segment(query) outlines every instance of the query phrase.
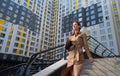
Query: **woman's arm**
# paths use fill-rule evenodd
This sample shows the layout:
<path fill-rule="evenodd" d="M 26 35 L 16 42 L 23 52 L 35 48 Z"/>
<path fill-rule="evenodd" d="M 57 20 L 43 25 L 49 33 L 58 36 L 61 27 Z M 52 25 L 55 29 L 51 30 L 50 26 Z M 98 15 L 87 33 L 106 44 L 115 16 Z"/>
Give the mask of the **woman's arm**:
<path fill-rule="evenodd" d="M 87 37 L 85 33 L 83 35 L 84 47 L 87 54 L 90 60 L 90 62 L 93 62 L 93 58 L 89 50 L 89 47 L 87 41 Z"/>

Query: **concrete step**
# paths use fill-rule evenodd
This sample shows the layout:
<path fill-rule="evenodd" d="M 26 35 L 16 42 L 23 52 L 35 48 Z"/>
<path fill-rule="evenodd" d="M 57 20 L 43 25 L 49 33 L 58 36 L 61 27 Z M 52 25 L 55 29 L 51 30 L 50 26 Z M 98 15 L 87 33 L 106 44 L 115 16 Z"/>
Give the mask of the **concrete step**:
<path fill-rule="evenodd" d="M 94 59 L 94 63 L 91 64 L 89 61 L 90 60 L 86 60 L 84 64 L 83 68 L 81 72 L 81 75 L 79 76 L 120 76 L 120 72 L 119 74 L 120 70 L 120 58 L 101 58 L 99 59 Z"/>
<path fill-rule="evenodd" d="M 80 74 L 80 76 L 120 76 L 120 57 L 116 57 L 118 58 L 98 58 L 93 60 L 95 61 L 91 64 L 88 59 L 86 59 L 82 70 Z M 61 75 L 61 70 L 64 70 L 59 68 L 63 66 L 65 67 L 65 66 L 67 62 L 68 61 L 63 59 L 54 64 L 39 72 L 33 75 L 34 76 L 61 76 L 60 73 Z"/>

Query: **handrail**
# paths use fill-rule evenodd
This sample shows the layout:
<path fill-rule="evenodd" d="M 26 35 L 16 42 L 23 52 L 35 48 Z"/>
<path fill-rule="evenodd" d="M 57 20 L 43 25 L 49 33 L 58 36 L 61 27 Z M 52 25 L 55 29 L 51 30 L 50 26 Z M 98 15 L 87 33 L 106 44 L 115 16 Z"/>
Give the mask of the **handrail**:
<path fill-rule="evenodd" d="M 94 39 L 98 44 L 99 42 L 99 46 L 100 45 L 110 52 L 111 53 L 116 57 L 118 56 L 115 54 L 102 44 L 94 38 L 93 37 L 89 35 L 88 38 L 89 36 L 88 41 L 90 38 Z"/>
<path fill-rule="evenodd" d="M 33 63 L 36 59 L 38 55 L 42 54 L 41 54 L 46 52 L 47 54 L 50 53 L 50 50 L 52 50 L 64 46 L 64 44 L 63 45 L 58 45 L 58 46 L 52 48 L 49 48 L 49 49 L 41 51 L 34 54 L 29 59 L 27 63 L 22 63 L 22 64 L 19 64 L 13 67 L 8 68 L 1 71 L 0 71 L 0 73 L 4 71 L 6 71 L 11 69 L 16 69 L 18 67 L 22 65 L 26 65 L 24 66 L 24 70 L 22 74 L 22 76 L 27 76 L 28 70 Z M 94 38 L 92 36 L 88 36 L 87 41 L 89 41 L 89 40 L 93 43 L 96 44 L 98 43 L 98 45 L 101 45 L 105 49 L 105 51 L 104 50 L 102 54 L 106 51 L 108 51 L 113 54 L 113 55 L 117 57 L 112 51 L 109 50 L 107 47 L 106 47 Z M 64 50 L 64 55 L 63 55 L 65 60 L 66 59 L 66 53 L 68 52 L 66 50 Z M 46 61 L 47 60 L 41 59 L 40 57 L 39 60 Z M 97 53 L 95 53 L 95 51 L 92 52 L 98 55 Z M 93 39 L 93 41 L 90 40 L 90 39 Z M 49 61 L 52 61 L 52 60 L 49 60 Z M 91 45 L 92 47 L 93 45 Z M 101 49 L 101 47 L 99 49 Z M 95 48 L 93 48 L 95 50 Z M 96 47 L 96 46 L 93 46 Z M 103 55 L 100 55 L 103 56 Z M 98 42 L 96 43 L 96 42 Z M 43 55 L 44 56 L 44 55 Z M 56 57 L 56 56 L 55 56 Z M 58 59 L 59 60 L 59 59 Z"/>
<path fill-rule="evenodd" d="M 44 50 L 34 54 L 31 56 L 27 63 L 24 71 L 22 76 L 27 76 L 27 72 L 30 66 L 33 62 L 37 56 L 38 55 L 42 53 L 44 53 L 50 50 L 52 50 L 56 48 L 58 48 L 64 46 L 64 44 L 60 45 L 59 45 L 55 47 L 47 49 L 48 50 Z"/>
<path fill-rule="evenodd" d="M 6 69 L 1 70 L 0 73 L 4 72 L 5 71 L 12 69 L 15 69 L 20 66 L 28 64 L 26 63 L 22 63 L 8 68 Z"/>

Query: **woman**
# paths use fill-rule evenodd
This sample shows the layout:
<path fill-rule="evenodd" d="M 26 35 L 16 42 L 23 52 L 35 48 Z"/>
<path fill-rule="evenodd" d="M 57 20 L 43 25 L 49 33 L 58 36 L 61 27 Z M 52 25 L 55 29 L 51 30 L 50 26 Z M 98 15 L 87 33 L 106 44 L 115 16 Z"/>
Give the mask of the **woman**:
<path fill-rule="evenodd" d="M 68 58 L 67 68 L 62 72 L 62 76 L 80 76 L 80 72 L 83 66 L 84 61 L 84 59 L 85 61 L 83 52 L 82 48 L 84 47 L 85 50 L 88 56 L 91 63 L 93 62 L 93 59 L 89 51 L 88 45 L 87 42 L 87 37 L 85 33 L 80 32 L 81 26 L 80 28 L 80 23 L 76 21 L 72 23 L 74 24 L 72 26 L 73 30 L 73 34 L 69 37 L 69 41 L 71 42 L 70 48 L 66 50 L 68 50 L 68 55 L 69 53 Z"/>

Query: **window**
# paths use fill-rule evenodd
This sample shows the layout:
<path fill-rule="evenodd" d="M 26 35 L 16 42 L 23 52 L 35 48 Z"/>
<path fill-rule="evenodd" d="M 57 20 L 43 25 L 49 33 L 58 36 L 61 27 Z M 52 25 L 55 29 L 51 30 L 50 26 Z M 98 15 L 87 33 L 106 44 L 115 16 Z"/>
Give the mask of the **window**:
<path fill-rule="evenodd" d="M 86 11 L 90 10 L 88 9 L 90 8 L 86 8 Z"/>
<path fill-rule="evenodd" d="M 87 26 L 90 26 L 90 22 L 87 22 Z"/>
<path fill-rule="evenodd" d="M 25 14 L 26 13 L 22 11 L 21 15 L 22 13 L 23 17 Z"/>
<path fill-rule="evenodd" d="M 97 2 L 97 3 L 101 1 L 102 0 L 96 0 Z"/>
<path fill-rule="evenodd" d="M 12 11 L 14 9 L 12 8 L 14 7 L 10 6 L 7 8 Z"/>
<path fill-rule="evenodd" d="M 75 11 L 72 13 L 76 14 L 78 12 Z"/>
<path fill-rule="evenodd" d="M 86 15 L 87 17 L 89 14 L 89 12 L 87 12 Z"/>
<path fill-rule="evenodd" d="M 23 54 L 23 50 L 20 50 L 20 54 Z"/>
<path fill-rule="evenodd" d="M 106 48 L 108 44 L 107 43 L 107 42 L 102 42 L 102 43 Z"/>
<path fill-rule="evenodd" d="M 64 42 L 64 39 L 61 39 L 61 42 Z"/>
<path fill-rule="evenodd" d="M 3 44 L 3 40 L 0 39 L 0 44 Z"/>
<path fill-rule="evenodd" d="M 94 30 L 92 33 L 93 36 L 96 36 L 97 34 L 96 30 L 95 32 Z"/>
<path fill-rule="evenodd" d="M 120 28 L 118 28 L 118 32 L 120 32 Z"/>
<path fill-rule="evenodd" d="M 105 23 L 108 25 L 106 26 L 110 26 L 110 22 Z"/>
<path fill-rule="evenodd" d="M 82 15 L 82 13 L 79 13 L 78 16 L 81 17 Z"/>
<path fill-rule="evenodd" d="M 91 14 L 94 14 L 96 12 L 93 10 L 92 9 Z"/>
<path fill-rule="evenodd" d="M 106 36 L 101 36 L 101 41 L 105 41 L 106 40 Z"/>
<path fill-rule="evenodd" d="M 0 37 L 4 38 L 6 36 L 4 35 L 6 34 L 2 33 L 1 32 Z"/>
<path fill-rule="evenodd" d="M 98 2 L 97 7 L 101 6 L 101 3 L 99 3 Z"/>
<path fill-rule="evenodd" d="M 95 15 L 93 15 L 92 14 L 91 19 L 95 19 Z"/>
<path fill-rule="evenodd" d="M 98 17 L 99 17 L 103 16 L 102 13 L 98 13 Z"/>
<path fill-rule="evenodd" d="M 107 29 L 108 33 L 111 33 L 112 29 L 111 31 L 111 28 L 109 28 Z"/>
<path fill-rule="evenodd" d="M 109 14 L 108 11 L 105 11 L 105 15 L 108 15 Z"/>
<path fill-rule="evenodd" d="M 90 1 L 91 6 L 93 4 L 95 3 L 92 1 Z"/>
<path fill-rule="evenodd" d="M 10 1 L 10 5 L 13 6 L 14 6 L 15 3 L 12 1 Z"/>
<path fill-rule="evenodd" d="M 10 17 L 8 16 L 6 16 L 6 20 L 10 20 Z"/>
<path fill-rule="evenodd" d="M 13 36 L 8 36 L 8 39 L 11 39 L 12 37 Z"/>
<path fill-rule="evenodd" d="M 14 46 L 17 47 L 18 47 L 18 43 L 15 43 Z"/>
<path fill-rule="evenodd" d="M 18 10 L 16 8 L 15 13 L 18 13 Z"/>
<path fill-rule="evenodd" d="M 103 30 L 100 30 L 100 34 L 105 34 L 105 29 L 101 29 Z"/>
<path fill-rule="evenodd" d="M 118 6 L 115 4 L 113 4 L 113 8 L 116 8 Z"/>
<path fill-rule="evenodd" d="M 98 12 L 102 11 L 102 8 L 98 8 Z"/>
<path fill-rule="evenodd" d="M 87 21 L 91 20 L 89 19 L 91 18 L 87 17 Z"/>
<path fill-rule="evenodd" d="M 10 44 L 10 42 L 7 42 L 8 47 Z"/>
<path fill-rule="evenodd" d="M 4 8 L 0 8 L 0 12 L 3 12 L 4 14 L 5 10 Z"/>
<path fill-rule="evenodd" d="M 109 8 L 108 7 L 106 4 L 104 7 L 105 10 Z"/>
<path fill-rule="evenodd" d="M 21 32 L 17 31 L 17 35 L 20 35 L 20 33 Z M 19 28 L 20 30 L 22 29 L 20 28 Z"/>
<path fill-rule="evenodd" d="M 91 6 L 90 9 L 94 9 L 94 6 Z"/>
<path fill-rule="evenodd" d="M 95 24 L 96 24 L 96 21 L 94 20 L 90 23 Z"/>
<path fill-rule="evenodd" d="M 82 18 L 79 18 L 79 21 L 82 21 Z"/>
<path fill-rule="evenodd" d="M 21 43 L 21 48 L 23 48 L 24 50 L 24 46 L 26 45 L 22 44 Z"/>
<path fill-rule="evenodd" d="M 104 28 L 104 23 L 102 23 L 98 26 L 101 28 Z"/>
<path fill-rule="evenodd" d="M 83 11 L 82 10 L 81 7 L 78 11 L 79 12 Z"/>
<path fill-rule="evenodd" d="M 2 6 L 6 7 L 6 4 L 4 3 L 2 3 Z"/>
<path fill-rule="evenodd" d="M 3 31 L 6 32 L 7 30 L 6 26 L 5 28 L 4 26 Z"/>
<path fill-rule="evenodd" d="M 102 22 L 103 20 L 103 18 L 98 19 L 99 22 Z"/>
<path fill-rule="evenodd" d="M 109 34 L 108 37 L 109 40 L 112 40 L 113 39 L 112 34 Z"/>
<path fill-rule="evenodd" d="M 113 49 L 112 47 L 111 50 L 114 54 L 115 50 L 114 47 Z"/>
<path fill-rule="evenodd" d="M 106 3 L 106 0 L 103 0 L 103 3 Z"/>
<path fill-rule="evenodd" d="M 105 20 L 109 20 L 110 19 L 109 16 L 104 17 L 107 19 Z"/>
<path fill-rule="evenodd" d="M 109 44 L 110 47 L 113 47 L 114 45 L 113 41 L 110 41 Z"/>
<path fill-rule="evenodd" d="M 118 25 L 120 25 L 120 21 L 115 23 Z"/>
<path fill-rule="evenodd" d="M 13 53 L 16 53 L 17 49 L 13 49 Z"/>
<path fill-rule="evenodd" d="M 8 52 L 9 48 L 5 48 L 5 52 Z"/>

